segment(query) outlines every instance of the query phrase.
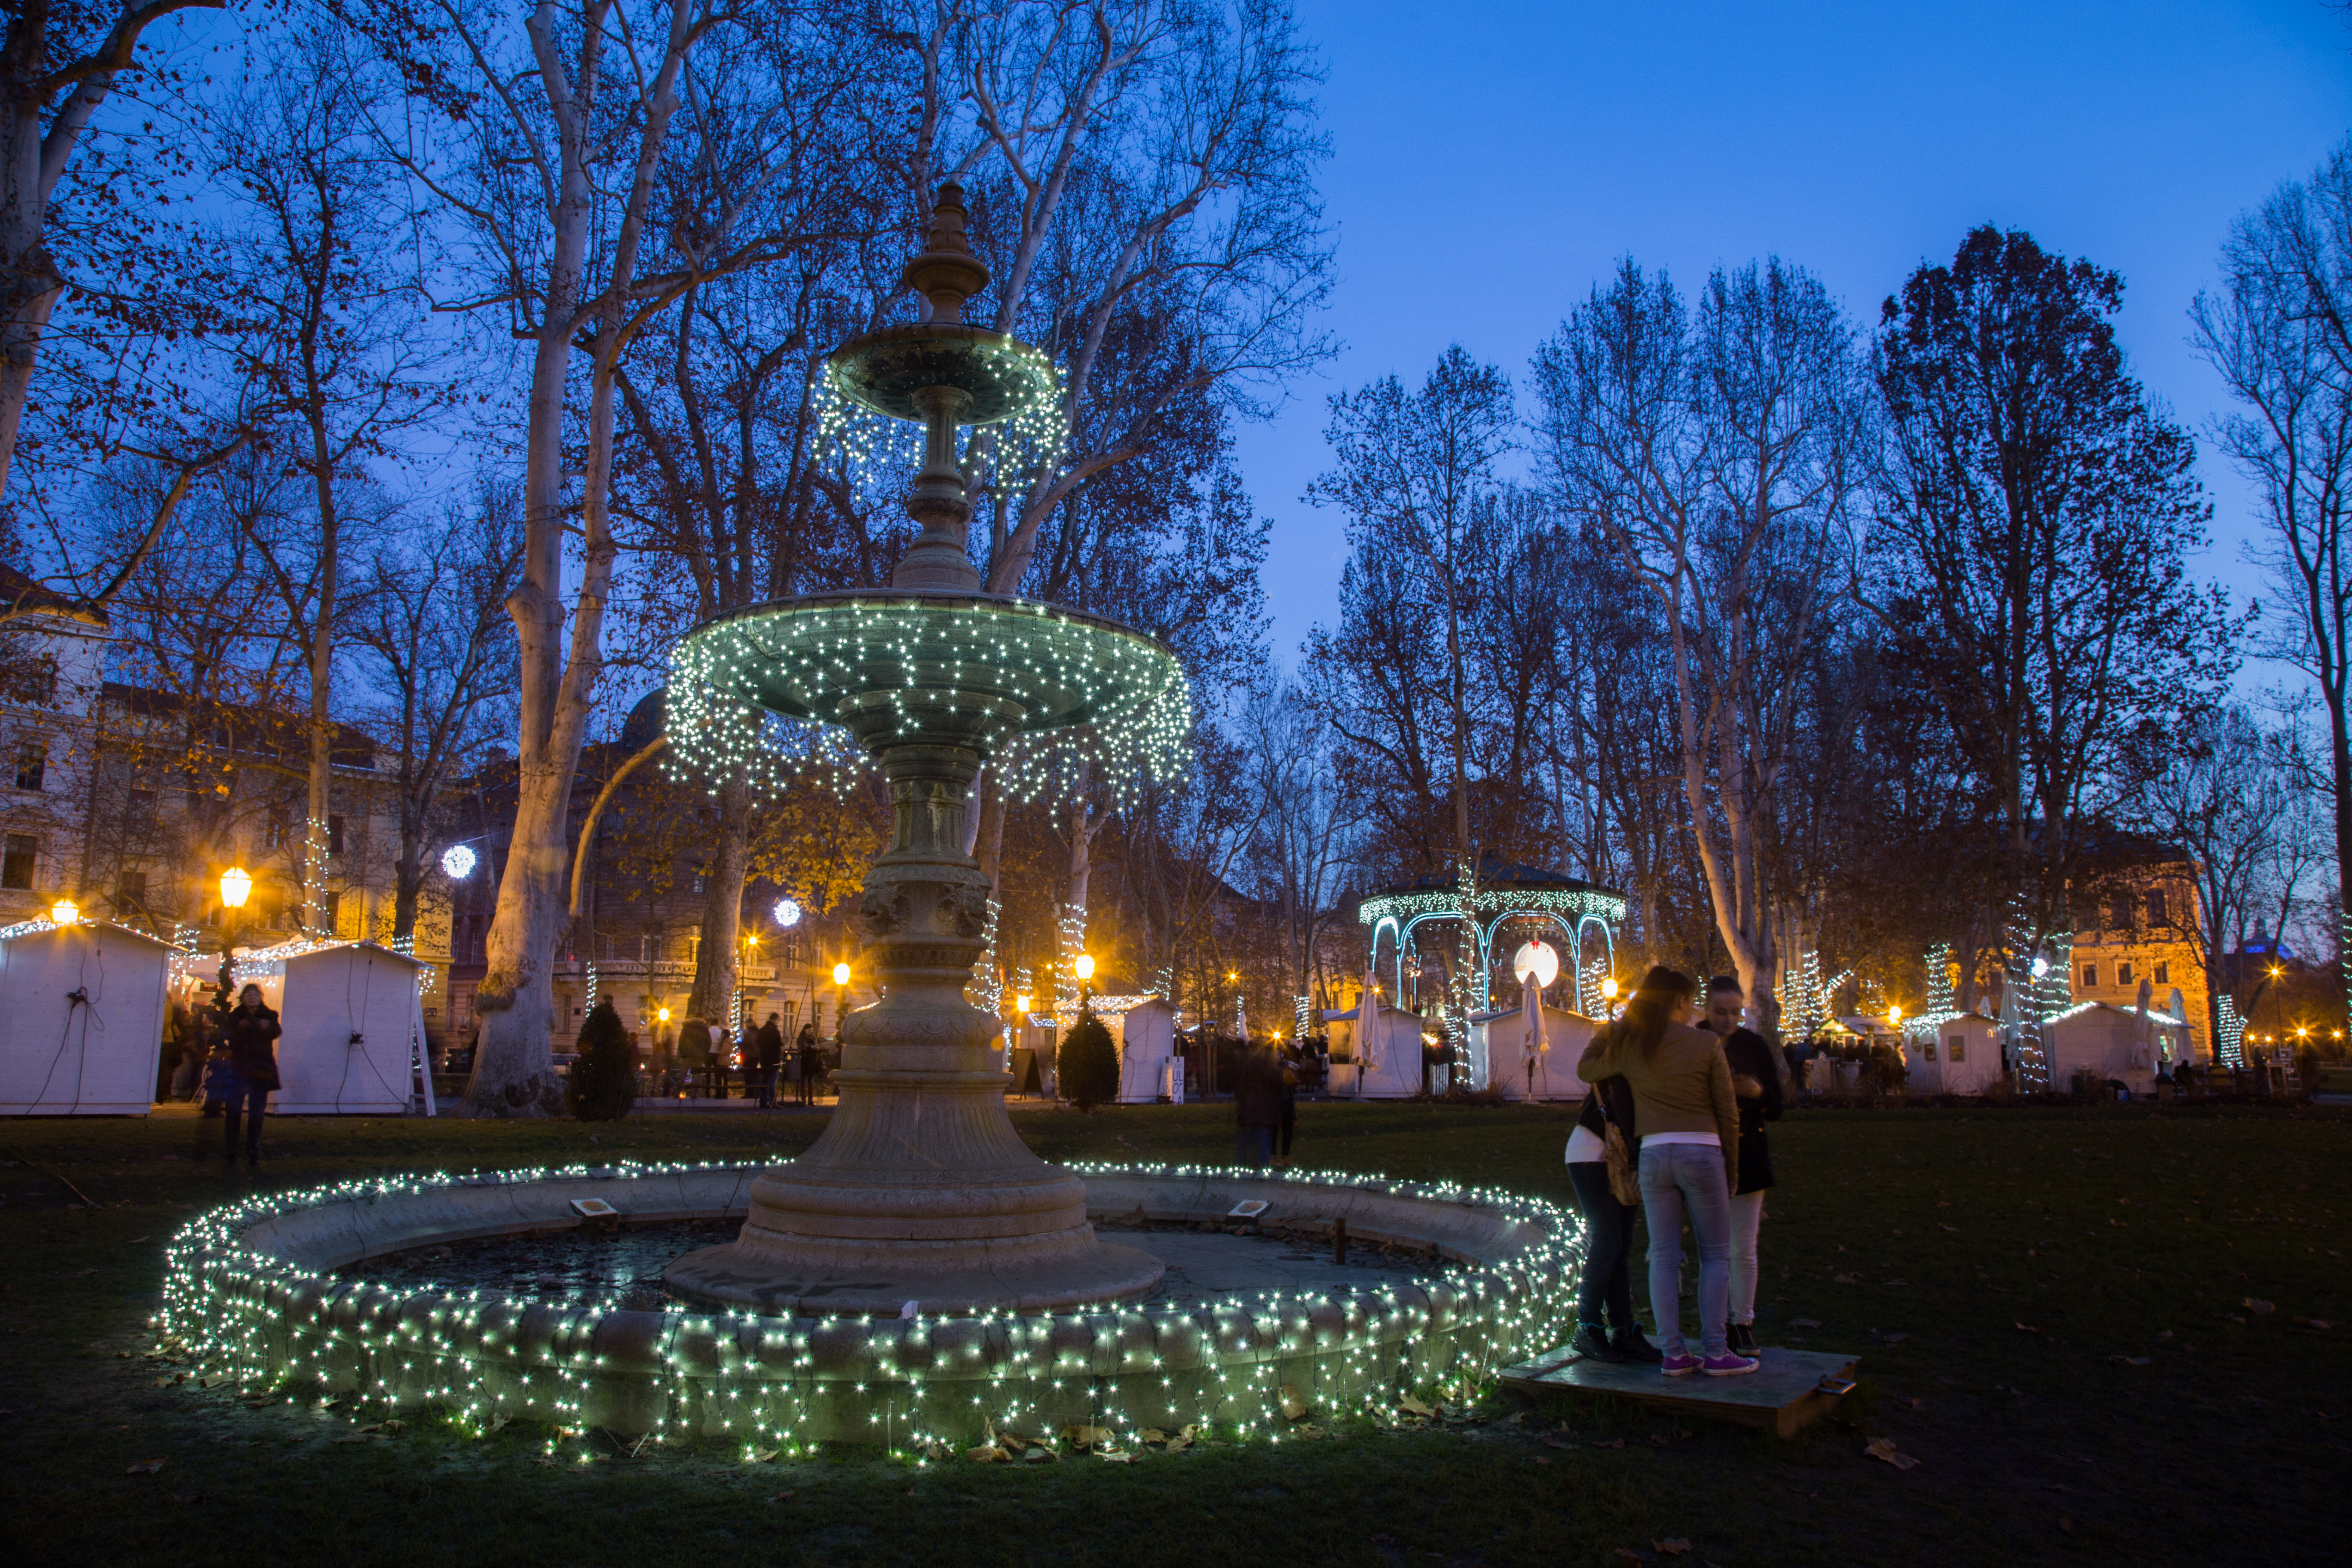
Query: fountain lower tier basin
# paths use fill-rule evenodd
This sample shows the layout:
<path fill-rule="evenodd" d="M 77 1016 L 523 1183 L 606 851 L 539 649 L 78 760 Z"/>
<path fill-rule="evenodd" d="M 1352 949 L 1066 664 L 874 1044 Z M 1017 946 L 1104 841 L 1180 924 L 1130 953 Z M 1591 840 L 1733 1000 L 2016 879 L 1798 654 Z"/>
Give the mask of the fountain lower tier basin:
<path fill-rule="evenodd" d="M 1078 1421 L 1119 1431 L 1219 1423 L 1255 1431 L 1349 1412 L 1385 1412 L 1409 1389 L 1457 1390 L 1558 1342 L 1567 1329 L 1583 1240 L 1573 1213 L 1516 1194 L 1351 1176 L 1186 1167 L 1074 1167 L 1087 1183 L 1088 1217 L 1171 1272 L 1155 1297 L 1072 1311 L 908 1316 L 647 1308 L 643 1291 L 562 1300 L 418 1280 L 415 1250 L 490 1237 L 740 1217 L 756 1166 L 713 1165 L 385 1182 L 257 1199 L 203 1216 L 173 1240 L 163 1328 L 252 1387 L 301 1383 L 398 1407 L 442 1405 L 483 1423 L 502 1415 L 674 1438 L 734 1439 L 758 1448 L 824 1440 L 899 1447 L 965 1443 L 993 1425 L 1034 1433 Z M 1294 1241 L 1255 1262 L 1217 1232 L 1238 1204 L 1264 1201 L 1256 1231 Z M 1344 1220 L 1352 1247 L 1381 1249 L 1381 1268 L 1342 1269 L 1328 1258 L 1335 1222 Z M 386 1279 L 365 1279 L 371 1258 L 387 1258 Z M 582 1217 L 601 1204 L 614 1217 Z"/>

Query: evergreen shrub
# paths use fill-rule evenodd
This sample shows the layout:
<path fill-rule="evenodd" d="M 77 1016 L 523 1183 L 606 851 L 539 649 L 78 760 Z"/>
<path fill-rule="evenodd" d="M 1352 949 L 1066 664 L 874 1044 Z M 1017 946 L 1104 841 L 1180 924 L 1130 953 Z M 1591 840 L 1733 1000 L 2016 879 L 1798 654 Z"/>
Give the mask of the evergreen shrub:
<path fill-rule="evenodd" d="M 630 1114 L 637 1091 L 635 1054 L 620 1017 L 609 999 L 601 999 L 586 1018 L 577 1041 L 578 1058 L 572 1067 L 568 1081 L 568 1098 L 572 1114 L 580 1120 L 617 1121 Z"/>
<path fill-rule="evenodd" d="M 1117 1099 L 1118 1085 L 1118 1061 L 1116 1047 L 1108 1029 L 1092 1013 L 1090 1007 L 1082 1006 L 1080 1016 L 1060 1046 L 1057 1057 L 1057 1086 L 1061 1096 L 1086 1110 Z"/>

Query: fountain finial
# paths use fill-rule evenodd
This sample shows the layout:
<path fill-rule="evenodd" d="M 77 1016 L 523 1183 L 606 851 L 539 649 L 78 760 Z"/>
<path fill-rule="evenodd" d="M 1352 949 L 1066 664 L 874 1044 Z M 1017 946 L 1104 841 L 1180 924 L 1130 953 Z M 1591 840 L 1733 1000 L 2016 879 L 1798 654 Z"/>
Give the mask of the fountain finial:
<path fill-rule="evenodd" d="M 928 300 L 930 320 L 960 323 L 966 300 L 987 284 L 991 273 L 970 249 L 966 226 L 967 210 L 961 187 L 951 181 L 940 186 L 924 251 L 910 259 L 902 275 L 903 283 Z"/>

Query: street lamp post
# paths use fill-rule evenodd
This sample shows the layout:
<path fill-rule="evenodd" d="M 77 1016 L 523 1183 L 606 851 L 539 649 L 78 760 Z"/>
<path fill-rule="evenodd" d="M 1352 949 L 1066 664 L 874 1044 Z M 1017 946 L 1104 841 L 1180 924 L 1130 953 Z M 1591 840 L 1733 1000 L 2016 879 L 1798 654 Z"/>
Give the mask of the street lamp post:
<path fill-rule="evenodd" d="M 222 939 L 224 967 L 230 965 L 235 949 L 236 917 L 246 906 L 253 886 L 253 878 L 239 866 L 234 865 L 222 873 L 218 885 L 224 911 Z"/>

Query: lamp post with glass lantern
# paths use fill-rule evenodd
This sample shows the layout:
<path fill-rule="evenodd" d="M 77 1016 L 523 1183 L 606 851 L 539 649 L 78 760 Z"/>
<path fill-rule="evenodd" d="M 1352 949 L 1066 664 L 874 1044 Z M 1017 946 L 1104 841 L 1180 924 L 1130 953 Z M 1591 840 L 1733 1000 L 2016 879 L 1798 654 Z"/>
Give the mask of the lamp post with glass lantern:
<path fill-rule="evenodd" d="M 253 878 L 239 866 L 232 866 L 221 874 L 218 885 L 223 909 L 222 949 L 225 965 L 229 963 L 236 950 L 236 917 L 246 906 L 253 887 Z"/>

